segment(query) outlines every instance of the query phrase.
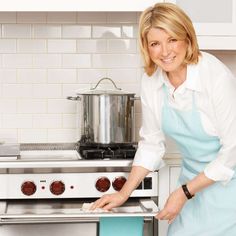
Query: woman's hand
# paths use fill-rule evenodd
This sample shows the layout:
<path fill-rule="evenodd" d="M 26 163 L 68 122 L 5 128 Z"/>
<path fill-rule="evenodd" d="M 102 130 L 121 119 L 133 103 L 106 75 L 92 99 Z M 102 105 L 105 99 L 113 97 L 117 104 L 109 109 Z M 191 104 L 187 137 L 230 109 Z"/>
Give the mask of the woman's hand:
<path fill-rule="evenodd" d="M 186 197 L 182 189 L 183 188 L 178 188 L 178 189 L 171 193 L 165 204 L 164 208 L 155 216 L 156 219 L 163 220 L 168 220 L 169 225 L 171 223 L 172 223 L 180 212 L 182 208 L 188 199 Z"/>
<path fill-rule="evenodd" d="M 94 203 L 91 208 L 91 210 L 93 210 L 97 208 L 103 208 L 105 210 L 110 210 L 115 207 L 117 207 L 121 205 L 127 200 L 129 196 L 125 196 L 127 195 L 120 193 L 122 192 L 115 192 L 117 193 L 103 195 L 101 198 L 94 202 Z"/>

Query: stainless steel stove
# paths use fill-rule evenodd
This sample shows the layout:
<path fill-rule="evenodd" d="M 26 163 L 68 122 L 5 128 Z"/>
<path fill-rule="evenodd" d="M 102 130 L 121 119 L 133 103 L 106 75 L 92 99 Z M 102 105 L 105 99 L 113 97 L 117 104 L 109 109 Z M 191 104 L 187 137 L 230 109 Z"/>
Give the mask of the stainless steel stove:
<path fill-rule="evenodd" d="M 109 213 L 85 212 L 81 210 L 84 202 L 91 202 L 107 193 L 112 193 L 120 190 L 127 179 L 131 168 L 132 162 L 136 149 L 134 145 L 116 146 L 89 146 L 76 143 L 74 144 L 25 144 L 21 145 L 20 155 L 16 156 L 0 156 L 0 224 L 51 223 L 68 222 L 85 222 L 89 223 L 94 222 L 99 223 L 99 217 L 128 216 L 144 216 L 147 221 L 153 227 L 153 217 L 159 209 L 156 206 L 158 194 L 158 181 L 157 172 L 150 173 L 142 182 L 132 194 L 129 201 L 123 207 Z M 130 206 L 134 210 L 132 213 Z"/>

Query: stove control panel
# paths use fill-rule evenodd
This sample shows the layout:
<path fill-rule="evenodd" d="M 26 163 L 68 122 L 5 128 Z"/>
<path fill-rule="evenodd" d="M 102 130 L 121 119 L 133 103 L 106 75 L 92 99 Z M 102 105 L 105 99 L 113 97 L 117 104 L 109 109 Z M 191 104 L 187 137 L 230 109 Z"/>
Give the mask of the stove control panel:
<path fill-rule="evenodd" d="M 95 172 L 91 173 L 50 173 L 12 174 L 0 174 L 0 184 L 1 188 L 0 193 L 0 199 L 26 199 L 61 198 L 95 198 L 100 197 L 105 193 L 112 193 L 120 190 L 127 180 L 129 173 L 127 172 Z M 138 188 L 132 193 L 131 197 L 154 197 L 158 196 L 158 172 L 152 172 L 146 177 Z"/>

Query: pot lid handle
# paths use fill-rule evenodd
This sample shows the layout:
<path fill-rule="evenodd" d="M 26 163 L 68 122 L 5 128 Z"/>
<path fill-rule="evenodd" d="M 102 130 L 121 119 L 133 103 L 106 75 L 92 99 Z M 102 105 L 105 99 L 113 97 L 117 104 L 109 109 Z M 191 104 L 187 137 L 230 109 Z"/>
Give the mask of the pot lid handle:
<path fill-rule="evenodd" d="M 100 83 L 104 80 L 109 80 L 114 86 L 117 90 L 121 90 L 121 88 L 118 88 L 115 83 L 111 78 L 103 77 L 105 78 L 100 79 L 96 85 L 94 85 L 96 86 L 90 89 L 91 90 L 95 90 Z"/>

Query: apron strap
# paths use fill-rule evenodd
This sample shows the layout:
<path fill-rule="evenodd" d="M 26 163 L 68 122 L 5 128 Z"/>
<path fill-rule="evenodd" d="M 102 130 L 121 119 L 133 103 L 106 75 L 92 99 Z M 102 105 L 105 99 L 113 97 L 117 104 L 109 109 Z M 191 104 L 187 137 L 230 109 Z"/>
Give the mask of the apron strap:
<path fill-rule="evenodd" d="M 164 105 L 167 105 L 168 103 L 168 94 L 167 87 L 164 83 L 163 85 L 164 99 Z"/>

